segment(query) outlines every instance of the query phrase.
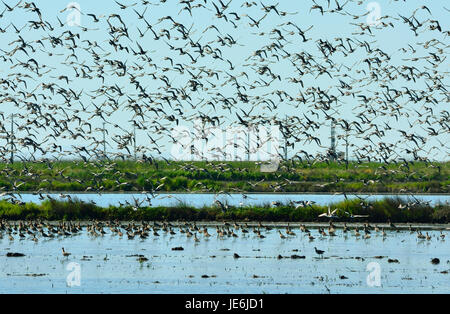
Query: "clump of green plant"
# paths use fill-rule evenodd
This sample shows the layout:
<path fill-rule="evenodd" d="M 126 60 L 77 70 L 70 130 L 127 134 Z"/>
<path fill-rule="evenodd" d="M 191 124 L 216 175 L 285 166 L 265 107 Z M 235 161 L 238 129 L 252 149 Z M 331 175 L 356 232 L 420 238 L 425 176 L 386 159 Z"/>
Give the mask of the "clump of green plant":
<path fill-rule="evenodd" d="M 273 186 L 289 181 L 294 182 L 285 186 L 279 191 L 292 192 L 335 192 L 339 191 L 360 192 L 396 193 L 403 190 L 418 193 L 448 193 L 450 184 L 450 162 L 431 163 L 419 162 L 410 163 L 407 168 L 403 164 L 361 163 L 350 162 L 347 168 L 346 163 L 332 162 L 319 162 L 309 163 L 297 161 L 282 162 L 276 173 L 261 173 L 259 163 L 248 161 L 213 161 L 209 162 L 199 161 L 173 161 L 169 163 L 157 159 L 153 163 L 130 160 L 96 161 L 88 164 L 74 159 L 73 161 L 53 161 L 50 168 L 46 162 L 15 162 L 14 164 L 0 163 L 0 170 L 6 170 L 12 180 L 24 182 L 19 188 L 20 191 L 35 191 L 42 189 L 49 191 L 86 191 L 90 187 L 107 191 L 135 191 L 150 190 L 160 185 L 164 181 L 164 185 L 160 186 L 160 191 L 203 191 L 206 187 L 215 191 L 225 190 L 230 192 L 237 189 L 253 192 L 274 192 Z M 9 180 L 0 177 L 0 189 L 9 190 L 13 188 Z M 37 176 L 23 176 L 24 167 Z M 260 181 L 264 182 L 256 185 Z"/>
<path fill-rule="evenodd" d="M 408 202 L 403 199 L 396 197 L 368 202 L 362 202 L 356 199 L 348 200 L 324 206 L 313 205 L 296 209 L 292 204 L 282 204 L 276 207 L 266 204 L 258 206 L 231 206 L 225 211 L 217 206 L 207 206 L 196 208 L 185 203 L 180 203 L 173 206 L 145 207 L 136 209 L 130 206 L 117 206 L 101 207 L 89 202 L 84 202 L 76 199 L 68 201 L 47 200 L 38 205 L 33 203 L 15 204 L 0 200 L 0 219 L 17 220 L 39 219 L 50 220 L 166 220 L 212 221 L 232 220 L 304 222 L 321 221 L 327 221 L 329 218 L 318 218 L 321 213 L 327 212 L 329 206 L 332 210 L 337 209 L 336 214 L 340 216 L 339 221 L 354 221 L 353 215 L 369 215 L 362 221 L 377 222 L 385 222 L 389 220 L 393 222 L 428 223 L 447 223 L 450 218 L 450 206 L 446 204 L 438 204 L 434 207 L 426 204 L 415 205 L 407 209 L 400 205 Z"/>

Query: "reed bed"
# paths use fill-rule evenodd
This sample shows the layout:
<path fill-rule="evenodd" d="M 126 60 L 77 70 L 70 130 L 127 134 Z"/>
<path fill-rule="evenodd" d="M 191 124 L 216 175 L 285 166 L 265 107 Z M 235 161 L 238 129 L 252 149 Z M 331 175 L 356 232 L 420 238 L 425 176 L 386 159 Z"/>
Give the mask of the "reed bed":
<path fill-rule="evenodd" d="M 219 206 L 211 206 L 196 208 L 183 203 L 168 207 L 150 207 L 134 208 L 130 206 L 117 206 L 101 207 L 89 202 L 84 202 L 76 199 L 69 201 L 46 200 L 40 204 L 29 203 L 19 204 L 14 204 L 4 201 L 0 201 L 0 219 L 13 220 L 93 220 L 160 221 L 164 220 L 171 221 L 181 220 L 192 221 L 265 221 L 304 222 L 327 221 L 329 218 L 318 218 L 319 214 L 327 212 L 328 206 L 318 206 L 314 205 L 305 207 L 297 208 L 289 204 L 282 204 L 276 207 L 266 204 L 259 206 L 230 207 L 224 211 Z M 360 200 L 354 199 L 328 205 L 332 209 L 338 208 L 336 214 L 342 217 L 337 221 L 355 221 L 384 222 L 388 221 L 402 223 L 448 223 L 450 216 L 450 204 L 438 204 L 434 206 L 424 204 L 414 205 L 409 209 L 399 208 L 399 204 L 405 204 L 405 198 L 392 197 L 362 204 Z M 369 215 L 368 218 L 352 218 L 348 215 Z"/>

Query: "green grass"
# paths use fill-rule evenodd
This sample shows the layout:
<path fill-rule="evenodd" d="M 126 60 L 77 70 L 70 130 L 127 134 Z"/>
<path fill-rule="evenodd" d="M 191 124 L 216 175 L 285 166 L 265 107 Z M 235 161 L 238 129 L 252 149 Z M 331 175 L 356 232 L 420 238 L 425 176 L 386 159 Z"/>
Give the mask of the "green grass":
<path fill-rule="evenodd" d="M 349 163 L 348 168 L 342 163 L 315 162 L 311 164 L 298 162 L 283 162 L 278 171 L 273 173 L 261 173 L 260 164 L 255 162 L 203 162 L 199 161 L 189 162 L 173 162 L 157 161 L 153 163 L 129 161 L 94 162 L 86 163 L 79 161 L 60 161 L 58 162 L 35 162 L 7 164 L 0 164 L 0 189 L 9 191 L 14 190 L 13 181 L 16 185 L 25 182 L 15 190 L 20 191 L 85 191 L 89 189 L 104 191 L 148 191 L 160 186 L 159 191 L 184 192 L 182 191 L 213 192 L 221 191 L 274 192 L 274 186 L 279 186 L 276 192 L 343 192 L 392 193 L 404 192 L 423 193 L 448 193 L 450 184 L 450 162 L 434 163 L 417 162 L 384 164 L 378 163 Z"/>
<path fill-rule="evenodd" d="M 218 221 L 224 220 L 251 221 L 285 221 L 292 222 L 299 221 L 308 222 L 319 221 L 318 215 L 327 211 L 327 206 L 313 206 L 295 209 L 287 204 L 274 208 L 268 205 L 239 207 L 231 207 L 225 212 L 215 206 L 197 208 L 181 203 L 175 206 L 167 207 L 145 207 L 135 210 L 130 206 L 119 207 L 115 206 L 104 208 L 91 203 L 83 202 L 79 200 L 67 201 L 46 200 L 39 205 L 33 203 L 19 204 L 12 204 L 5 201 L 0 201 L 0 219 L 13 220 L 32 220 L 36 219 L 49 220 L 134 220 L 138 221 L 143 220 L 150 221 L 159 220 Z M 423 204 L 407 209 L 398 209 L 402 201 L 398 198 L 387 198 L 362 205 L 359 200 L 351 200 L 330 204 L 331 209 L 338 208 L 337 214 L 341 217 L 340 221 L 352 221 L 345 212 L 355 215 L 370 215 L 360 220 L 372 222 L 386 222 L 389 218 L 392 222 L 429 223 L 448 223 L 450 218 L 450 206 L 446 204 L 439 204 L 433 207 Z M 327 217 L 321 220 L 328 221 Z"/>

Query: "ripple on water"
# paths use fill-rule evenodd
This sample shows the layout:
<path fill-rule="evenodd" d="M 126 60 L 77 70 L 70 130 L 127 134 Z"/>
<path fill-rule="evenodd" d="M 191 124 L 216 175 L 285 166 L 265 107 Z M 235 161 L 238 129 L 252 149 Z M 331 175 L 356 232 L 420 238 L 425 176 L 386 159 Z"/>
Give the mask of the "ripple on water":
<path fill-rule="evenodd" d="M 316 229 L 311 230 L 316 239 L 311 241 L 296 227 L 296 235 L 281 239 L 276 229 L 262 233 L 267 237 L 261 240 L 252 233 L 244 236 L 238 231 L 239 238 L 230 237 L 218 238 L 211 228 L 212 237 L 206 238 L 199 234 L 199 243 L 179 233 L 171 236 L 161 231 L 159 237 L 129 240 L 108 234 L 97 237 L 88 236 L 85 232 L 79 235 L 48 240 L 40 237 L 37 243 L 30 239 L 9 241 L 5 236 L 0 241 L 0 293 L 202 293 L 402 293 L 439 292 L 446 293 L 450 291 L 449 270 L 450 251 L 448 242 L 440 240 L 439 231 L 430 231 L 431 241 L 418 241 L 416 235 L 407 231 L 389 232 L 385 239 L 373 232 L 370 239 L 355 238 L 351 233 L 344 235 L 339 228 L 336 237 L 321 237 Z M 371 271 L 367 266 L 374 261 L 379 264 L 381 287 L 367 285 L 367 278 Z M 74 269 L 69 263 L 80 264 L 80 286 L 68 287 L 67 277 Z M 72 254 L 68 257 L 62 257 L 61 246 Z M 7 257 L 7 253 L 23 253 L 22 257 Z M 314 247 L 325 251 L 322 258 L 316 254 Z M 439 263 L 431 262 L 438 257 Z"/>

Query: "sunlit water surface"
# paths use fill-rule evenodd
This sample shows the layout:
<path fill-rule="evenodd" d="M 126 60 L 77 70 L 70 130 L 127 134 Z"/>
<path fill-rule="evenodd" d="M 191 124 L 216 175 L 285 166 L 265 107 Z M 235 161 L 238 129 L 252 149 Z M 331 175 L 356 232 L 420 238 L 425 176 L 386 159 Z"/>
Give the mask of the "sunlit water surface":
<path fill-rule="evenodd" d="M 150 232 L 150 237 L 144 240 L 137 238 L 130 240 L 125 235 L 121 238 L 110 233 L 95 237 L 89 235 L 84 231 L 79 235 L 55 238 L 50 240 L 39 236 L 36 244 L 29 236 L 21 241 L 16 233 L 14 241 L 10 241 L 5 233 L 0 241 L 0 293 L 196 293 L 201 294 L 218 293 L 450 293 L 450 252 L 449 239 L 442 241 L 437 230 L 427 232 L 433 237 L 430 241 L 418 239 L 415 233 L 405 230 L 400 232 L 388 231 L 386 239 L 372 230 L 370 239 L 356 238 L 352 232 L 345 234 L 339 228 L 335 237 L 321 237 L 316 229 L 311 229 L 312 235 L 317 238 L 311 242 L 296 226 L 292 230 L 297 234 L 281 240 L 277 229 L 262 232 L 267 237 L 259 240 L 250 228 L 247 236 L 237 230 L 238 238 L 229 237 L 218 238 L 213 226 L 208 229 L 211 237 L 198 236 L 200 241 L 196 242 L 174 228 L 177 234 L 172 236 L 160 230 L 158 238 Z M 80 286 L 68 286 L 69 278 L 77 278 L 68 266 L 74 262 L 80 266 Z M 376 270 L 367 266 L 372 262 L 379 263 L 381 286 L 376 286 Z M 25 257 L 5 257 L 8 252 L 23 252 Z M 72 254 L 68 257 L 63 257 L 61 251 L 62 246 Z M 149 261 L 139 262 L 135 254 L 144 255 Z M 322 259 L 316 254 L 314 247 L 325 251 Z M 440 264 L 433 265 L 430 259 L 438 257 Z M 292 254 L 306 257 L 303 259 L 291 259 Z M 173 251 L 172 247 L 182 246 L 184 251 Z M 399 263 L 389 263 L 388 258 L 397 259 Z M 233 258 L 235 252 L 241 258 Z M 278 259 L 279 254 L 285 258 Z M 285 235 L 285 227 L 281 229 Z"/>

